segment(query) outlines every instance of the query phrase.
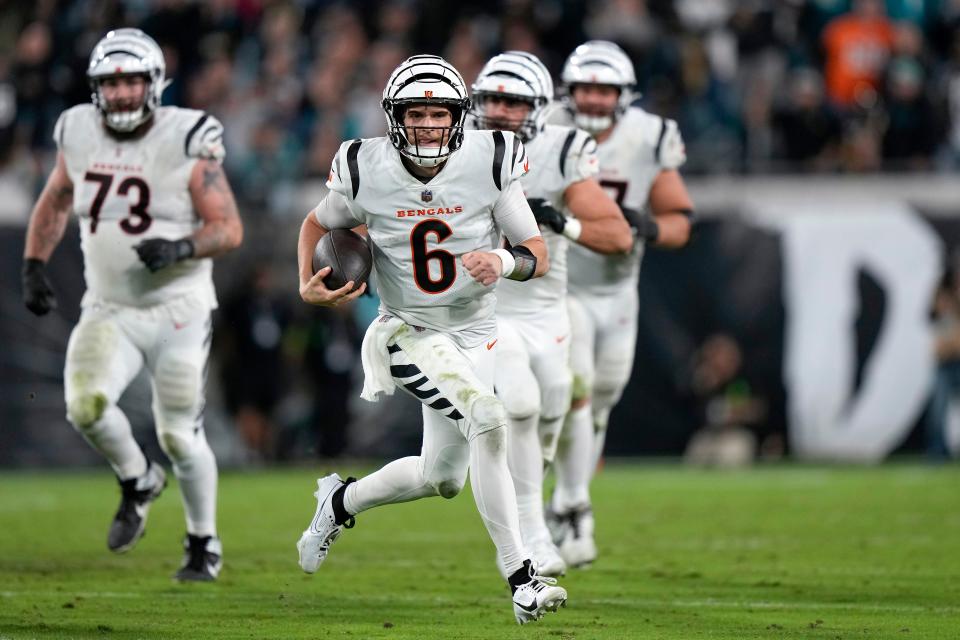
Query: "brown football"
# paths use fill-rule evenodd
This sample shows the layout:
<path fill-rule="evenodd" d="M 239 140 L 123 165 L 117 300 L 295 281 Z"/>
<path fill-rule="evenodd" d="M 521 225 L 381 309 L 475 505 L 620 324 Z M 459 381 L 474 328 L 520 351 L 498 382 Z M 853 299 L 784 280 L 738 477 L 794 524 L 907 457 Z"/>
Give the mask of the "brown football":
<path fill-rule="evenodd" d="M 324 279 L 324 284 L 331 290 L 339 289 L 352 279 L 354 283 L 353 291 L 357 289 L 369 278 L 372 267 L 372 255 L 368 242 L 363 237 L 349 229 L 333 229 L 324 235 L 318 242 L 313 254 L 312 267 L 314 273 L 327 266 L 331 267 L 331 271 Z"/>

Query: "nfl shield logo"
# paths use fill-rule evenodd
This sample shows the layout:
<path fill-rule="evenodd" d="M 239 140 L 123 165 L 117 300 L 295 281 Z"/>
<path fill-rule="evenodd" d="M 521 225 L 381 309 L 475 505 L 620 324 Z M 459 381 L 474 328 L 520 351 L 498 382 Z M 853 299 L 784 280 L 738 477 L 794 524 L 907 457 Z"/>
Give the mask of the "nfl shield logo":
<path fill-rule="evenodd" d="M 428 203 L 432 201 L 433 195 L 431 190 L 424 190 L 421 194 L 421 198 L 423 202 Z"/>

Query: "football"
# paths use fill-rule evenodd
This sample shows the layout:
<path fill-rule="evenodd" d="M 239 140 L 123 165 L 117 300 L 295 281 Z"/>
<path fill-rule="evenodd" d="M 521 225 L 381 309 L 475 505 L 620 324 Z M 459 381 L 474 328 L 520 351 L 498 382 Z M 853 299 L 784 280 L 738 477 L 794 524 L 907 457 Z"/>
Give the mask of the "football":
<path fill-rule="evenodd" d="M 354 291 L 368 280 L 372 267 L 372 254 L 367 240 L 350 229 L 333 229 L 324 235 L 316 245 L 312 259 L 313 274 L 327 266 L 331 267 L 331 271 L 324 279 L 324 284 L 331 290 L 339 289 L 352 279 L 354 283 Z"/>

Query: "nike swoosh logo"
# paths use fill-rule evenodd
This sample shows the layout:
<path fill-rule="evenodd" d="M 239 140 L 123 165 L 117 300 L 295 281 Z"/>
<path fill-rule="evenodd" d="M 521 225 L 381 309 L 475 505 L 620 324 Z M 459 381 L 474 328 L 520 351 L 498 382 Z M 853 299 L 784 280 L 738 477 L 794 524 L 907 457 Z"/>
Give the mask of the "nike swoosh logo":
<path fill-rule="evenodd" d="M 491 350 L 495 345 L 498 341 L 498 339 L 495 339 L 495 340 L 486 344 L 486 348 L 487 350 Z"/>
<path fill-rule="evenodd" d="M 179 330 L 182 329 L 187 326 L 188 323 L 185 322 L 183 323 L 174 322 L 173 325 L 175 330 Z"/>
<path fill-rule="evenodd" d="M 522 609 L 526 611 L 531 613 L 536 611 L 538 607 L 535 599 L 530 605 L 526 605 L 519 603 L 516 604 Z"/>
<path fill-rule="evenodd" d="M 567 335 L 565 335 L 556 337 L 555 338 L 556 343 L 560 344 L 561 343 L 567 338 Z"/>

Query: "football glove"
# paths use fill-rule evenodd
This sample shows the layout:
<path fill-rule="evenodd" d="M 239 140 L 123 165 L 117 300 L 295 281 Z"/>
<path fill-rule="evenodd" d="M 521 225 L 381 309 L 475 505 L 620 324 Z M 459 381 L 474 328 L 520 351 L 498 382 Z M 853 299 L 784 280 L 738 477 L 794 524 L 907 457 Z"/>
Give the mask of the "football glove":
<path fill-rule="evenodd" d="M 23 263 L 22 274 L 23 299 L 26 307 L 35 315 L 42 316 L 57 308 L 57 302 L 50 282 L 45 272 L 45 262 L 35 258 L 26 258 Z"/>
<path fill-rule="evenodd" d="M 194 255 L 194 246 L 192 240 L 185 238 L 178 240 L 171 240 L 159 238 L 153 238 L 142 241 L 134 247 L 140 259 L 151 272 L 155 272 Z"/>
<path fill-rule="evenodd" d="M 545 225 L 557 233 L 562 233 L 566 224 L 566 217 L 541 198 L 532 198 L 527 200 L 530 207 L 538 224 Z"/>
<path fill-rule="evenodd" d="M 659 226 L 655 220 L 647 213 L 623 207 L 621 209 L 624 216 L 630 226 L 635 229 L 638 236 L 648 242 L 655 243 L 659 235 Z"/>

